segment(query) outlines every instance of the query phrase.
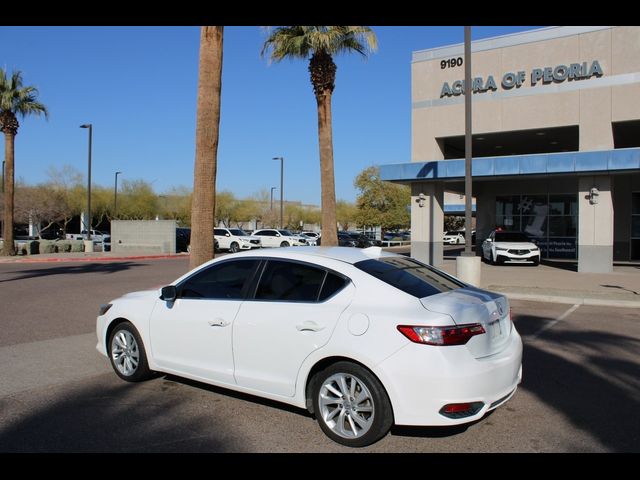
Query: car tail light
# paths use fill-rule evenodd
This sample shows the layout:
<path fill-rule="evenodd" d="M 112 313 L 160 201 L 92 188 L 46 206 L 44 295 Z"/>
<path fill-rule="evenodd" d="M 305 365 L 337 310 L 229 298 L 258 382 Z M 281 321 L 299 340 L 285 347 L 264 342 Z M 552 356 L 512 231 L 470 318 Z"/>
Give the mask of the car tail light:
<path fill-rule="evenodd" d="M 482 402 L 473 402 L 469 403 L 462 403 L 448 404 L 442 407 L 439 413 L 444 416 L 455 419 L 468 417 L 474 415 L 480 411 L 485 404 Z"/>
<path fill-rule="evenodd" d="M 436 326 L 414 326 L 400 325 L 396 328 L 412 342 L 417 343 L 440 346 L 463 345 L 467 343 L 473 336 L 486 333 L 481 324 L 477 323 L 475 324 L 468 324 L 456 326 L 448 326 L 444 327 Z"/>

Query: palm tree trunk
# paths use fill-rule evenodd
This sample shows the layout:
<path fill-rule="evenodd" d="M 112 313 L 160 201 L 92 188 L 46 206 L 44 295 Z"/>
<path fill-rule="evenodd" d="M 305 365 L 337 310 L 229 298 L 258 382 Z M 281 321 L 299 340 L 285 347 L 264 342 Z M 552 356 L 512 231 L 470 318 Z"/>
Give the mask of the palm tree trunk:
<path fill-rule="evenodd" d="M 338 246 L 337 231 L 336 204 L 334 170 L 332 128 L 331 101 L 332 93 L 326 89 L 322 94 L 316 96 L 318 111 L 318 127 L 320 158 L 321 182 L 321 207 L 322 217 L 321 222 L 322 238 L 321 242 L 322 246 Z"/>
<path fill-rule="evenodd" d="M 214 257 L 214 238 L 213 234 L 215 205 L 215 186 L 217 166 L 217 154 L 219 131 L 221 86 L 223 47 L 223 26 L 203 26 L 201 30 L 200 46 L 196 134 L 196 148 L 194 172 L 194 188 L 192 204 L 192 218 L 190 268 L 194 268 Z"/>
<path fill-rule="evenodd" d="M 5 155 L 4 190 L 4 210 L 3 233 L 4 244 L 3 248 L 2 255 L 7 256 L 15 255 L 13 222 L 14 224 L 14 145 L 15 135 L 9 132 L 5 132 Z"/>

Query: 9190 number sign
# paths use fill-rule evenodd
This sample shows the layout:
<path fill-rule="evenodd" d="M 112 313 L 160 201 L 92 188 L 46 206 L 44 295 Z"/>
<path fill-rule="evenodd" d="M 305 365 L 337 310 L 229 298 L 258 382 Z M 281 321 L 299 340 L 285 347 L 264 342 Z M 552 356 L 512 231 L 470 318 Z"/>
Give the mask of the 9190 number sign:
<path fill-rule="evenodd" d="M 462 57 L 458 57 L 456 58 L 452 58 L 444 60 L 443 59 L 440 63 L 441 69 L 450 68 L 452 68 L 458 66 L 462 66 L 463 62 L 463 58 Z"/>

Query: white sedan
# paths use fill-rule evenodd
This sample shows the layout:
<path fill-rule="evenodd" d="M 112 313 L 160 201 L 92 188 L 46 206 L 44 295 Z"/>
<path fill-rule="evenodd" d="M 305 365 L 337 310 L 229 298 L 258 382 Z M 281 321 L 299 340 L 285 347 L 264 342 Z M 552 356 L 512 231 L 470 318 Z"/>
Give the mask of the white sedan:
<path fill-rule="evenodd" d="M 511 263 L 531 263 L 536 267 L 540 262 L 540 248 L 530 240 L 524 233 L 518 232 L 495 230 L 489 236 L 482 244 L 482 250 L 483 258 L 494 264 Z"/>
<path fill-rule="evenodd" d="M 261 239 L 262 247 L 278 247 L 301 246 L 307 246 L 306 240 L 297 236 L 285 229 L 261 229 L 253 231 L 252 235 Z"/>
<path fill-rule="evenodd" d="M 447 274 L 408 257 L 382 252 L 380 248 L 310 247 L 250 251 L 215 259 L 200 266 L 161 289 L 130 293 L 101 307 L 97 322 L 98 351 L 109 358 L 117 376 L 132 382 L 149 379 L 156 370 L 306 408 L 315 415 L 323 432 L 336 442 L 353 447 L 367 446 L 385 436 L 393 424 L 446 426 L 472 422 L 511 399 L 521 379 L 522 341 L 511 320 L 509 303 L 504 296 L 472 287 Z"/>
<path fill-rule="evenodd" d="M 464 244 L 465 242 L 465 237 L 459 232 L 451 231 L 453 232 L 445 232 L 443 236 L 443 243 L 453 245 Z"/>

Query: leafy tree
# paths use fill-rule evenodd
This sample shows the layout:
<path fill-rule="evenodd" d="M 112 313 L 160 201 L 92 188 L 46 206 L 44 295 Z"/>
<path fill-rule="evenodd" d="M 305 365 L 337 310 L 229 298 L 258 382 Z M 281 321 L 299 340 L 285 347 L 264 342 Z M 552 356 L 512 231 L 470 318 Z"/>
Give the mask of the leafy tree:
<path fill-rule="evenodd" d="M 9 77 L 5 70 L 0 67 L 0 129 L 5 135 L 5 160 L 4 197 L 3 233 L 4 245 L 2 254 L 6 256 L 15 255 L 13 227 L 14 221 L 14 178 L 15 164 L 14 160 L 15 150 L 15 137 L 18 133 L 19 125 L 17 115 L 24 117 L 31 115 L 48 117 L 48 111 L 45 105 L 37 101 L 38 91 L 34 86 L 23 86 L 21 71 L 14 71 Z"/>
<path fill-rule="evenodd" d="M 216 225 L 221 221 L 225 227 L 230 227 L 232 220 L 236 219 L 235 216 L 238 202 L 232 192 L 226 190 L 216 193 L 215 214 Z"/>
<path fill-rule="evenodd" d="M 121 189 L 118 198 L 118 215 L 119 219 L 139 220 L 155 218 L 159 211 L 158 204 L 158 198 L 154 192 L 150 184 L 142 180 L 123 180 Z M 108 201 L 97 202 L 96 208 L 100 209 L 104 204 L 109 205 Z M 97 197 L 101 198 L 100 192 L 102 188 L 96 188 Z M 111 190 L 111 196 L 110 203 L 112 206 L 112 197 L 113 193 Z"/>
<path fill-rule="evenodd" d="M 47 185 L 50 190 L 58 199 L 60 210 L 60 217 L 58 221 L 62 224 L 62 233 L 66 234 L 67 227 L 74 217 L 80 215 L 86 201 L 86 189 L 83 174 L 73 167 L 69 165 L 64 165 L 60 168 L 52 166 L 48 168 L 46 173 L 48 178 Z"/>
<path fill-rule="evenodd" d="M 378 47 L 375 35 L 368 26 L 282 26 L 271 32 L 264 44 L 261 54 L 263 57 L 268 51 L 270 60 L 278 62 L 286 58 L 309 60 L 309 70 L 317 104 L 321 186 L 322 237 L 323 245 L 330 246 L 338 245 L 336 225 L 336 209 L 332 128 L 331 98 L 335 85 L 337 67 L 332 59 L 334 55 L 347 52 L 356 52 L 366 57 L 368 51 L 373 51 Z"/>
<path fill-rule="evenodd" d="M 445 231 L 454 231 L 462 229 L 464 226 L 465 219 L 463 217 L 451 215 L 444 215 L 444 227 Z"/>
<path fill-rule="evenodd" d="M 341 226 L 343 230 L 349 230 L 350 226 L 356 222 L 358 213 L 358 209 L 356 205 L 352 203 L 348 202 L 344 200 L 339 200 L 337 203 L 337 221 Z"/>
<path fill-rule="evenodd" d="M 184 185 L 180 187 L 174 187 L 160 196 L 164 198 L 162 214 L 166 218 L 175 219 L 180 226 L 191 226 L 191 210 L 192 194 L 190 189 Z"/>
<path fill-rule="evenodd" d="M 215 206 L 215 189 L 217 166 L 217 156 L 219 132 L 223 50 L 223 26 L 201 26 L 196 124 L 196 149 L 194 171 L 194 187 L 192 205 L 192 216 L 190 268 L 194 268 L 214 257 L 214 238 L 213 234 Z"/>
<path fill-rule="evenodd" d="M 365 227 L 373 227 L 380 226 L 382 230 L 394 230 L 402 228 L 407 228 L 410 224 L 409 208 L 411 199 L 410 190 L 408 186 L 381 181 L 378 167 L 368 167 L 359 174 L 354 181 L 354 185 L 359 191 L 356 204 L 358 209 L 356 220 L 359 225 Z"/>

